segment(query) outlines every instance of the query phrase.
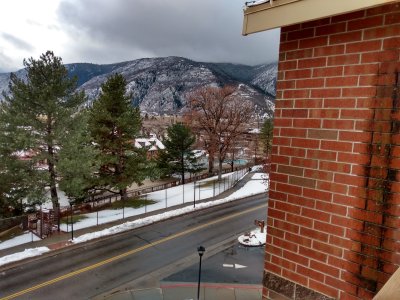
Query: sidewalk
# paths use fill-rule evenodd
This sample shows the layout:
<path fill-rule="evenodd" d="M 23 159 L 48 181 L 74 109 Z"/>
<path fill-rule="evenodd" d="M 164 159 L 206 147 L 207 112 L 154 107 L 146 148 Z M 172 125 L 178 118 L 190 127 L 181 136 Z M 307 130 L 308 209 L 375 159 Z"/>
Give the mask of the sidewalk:
<path fill-rule="evenodd" d="M 158 288 L 135 290 L 127 291 L 104 298 L 107 300 L 134 300 L 138 299 L 143 300 L 186 300 L 197 299 L 197 283 L 171 283 L 170 285 L 165 284 Z M 200 300 L 261 300 L 262 296 L 262 286 L 256 285 L 226 284 L 202 283 L 200 290 Z"/>
<path fill-rule="evenodd" d="M 0 257 L 23 251 L 28 248 L 47 247 L 52 250 L 59 250 L 70 246 L 81 247 L 83 244 L 74 244 L 69 241 L 71 238 L 71 233 L 59 232 L 54 232 L 51 236 L 42 240 L 32 242 L 1 250 L 0 251 Z M 154 215 L 192 205 L 190 203 L 186 203 L 154 211 L 148 213 L 127 218 L 99 225 L 78 230 L 74 230 L 74 238 L 84 234 L 102 230 L 116 225 Z M 254 173 L 250 172 L 245 175 L 234 187 L 224 192 L 217 196 L 199 201 L 195 201 L 198 203 L 208 202 L 224 198 L 232 194 L 249 181 Z M 4 266 L 7 267 L 19 263 L 17 262 Z"/>

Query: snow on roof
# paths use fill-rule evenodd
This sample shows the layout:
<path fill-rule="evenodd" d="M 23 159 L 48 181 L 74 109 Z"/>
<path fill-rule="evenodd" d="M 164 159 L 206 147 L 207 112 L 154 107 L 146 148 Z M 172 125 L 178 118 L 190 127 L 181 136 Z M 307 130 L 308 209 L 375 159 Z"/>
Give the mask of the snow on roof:
<path fill-rule="evenodd" d="M 30 157 L 33 155 L 33 151 L 29 150 L 19 150 L 13 153 L 13 155 L 14 155 L 21 158 Z"/>
<path fill-rule="evenodd" d="M 203 156 L 207 156 L 207 152 L 204 150 L 194 150 L 192 151 L 195 157 L 198 158 Z"/>
<path fill-rule="evenodd" d="M 260 133 L 260 129 L 256 128 L 254 128 L 250 130 L 249 129 L 248 133 Z"/>
<path fill-rule="evenodd" d="M 161 141 L 154 137 L 150 137 L 152 138 L 139 138 L 135 139 L 135 147 L 140 148 L 146 147 L 150 147 L 150 149 L 148 150 L 152 151 L 160 149 L 161 150 L 165 149 L 165 147 Z"/>
<path fill-rule="evenodd" d="M 159 149 L 157 147 L 153 145 L 149 150 L 150 151 L 155 151 Z"/>
<path fill-rule="evenodd" d="M 271 2 L 272 5 L 273 0 L 256 0 L 258 1 L 253 1 L 245 2 L 245 5 L 248 7 L 250 7 L 258 5 L 265 3 Z"/>

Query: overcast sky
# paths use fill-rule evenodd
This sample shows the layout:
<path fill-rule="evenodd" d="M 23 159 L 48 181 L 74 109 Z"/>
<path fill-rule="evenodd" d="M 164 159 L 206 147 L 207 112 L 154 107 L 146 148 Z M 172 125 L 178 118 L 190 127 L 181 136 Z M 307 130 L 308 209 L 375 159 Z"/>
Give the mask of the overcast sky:
<path fill-rule="evenodd" d="M 243 15 L 242 9 L 246 0 L 68 0 L 0 0 L 0 72 L 16 71 L 21 68 L 23 59 L 30 57 L 37 58 L 48 49 L 54 51 L 57 56 L 61 56 L 64 63 L 84 62 L 99 63 L 111 63 L 147 57 L 174 56 L 181 56 L 200 61 L 241 63 L 253 65 L 277 60 L 279 31 L 275 30 L 256 34 L 245 37 L 241 35 Z"/>

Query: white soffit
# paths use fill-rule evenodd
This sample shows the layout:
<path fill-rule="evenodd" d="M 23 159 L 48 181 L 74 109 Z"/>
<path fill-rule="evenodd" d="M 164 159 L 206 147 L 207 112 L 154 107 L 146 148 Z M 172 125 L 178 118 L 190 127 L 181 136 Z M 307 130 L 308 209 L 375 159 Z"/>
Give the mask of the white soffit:
<path fill-rule="evenodd" d="M 244 13 L 243 30 L 242 34 L 245 35 L 271 29 L 309 21 L 346 13 L 359 10 L 390 3 L 399 2 L 400 0 L 275 0 L 244 8 Z"/>

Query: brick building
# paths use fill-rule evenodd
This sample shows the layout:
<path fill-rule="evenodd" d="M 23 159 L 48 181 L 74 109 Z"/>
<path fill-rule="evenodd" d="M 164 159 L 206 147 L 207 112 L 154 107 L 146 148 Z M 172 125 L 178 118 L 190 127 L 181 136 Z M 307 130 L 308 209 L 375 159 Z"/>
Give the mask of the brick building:
<path fill-rule="evenodd" d="M 400 26 L 400 2 L 384 0 L 276 0 L 258 2 L 244 10 L 244 35 L 281 26 L 281 31 L 270 190 L 269 194 L 267 239 L 264 278 L 264 299 L 275 299 L 282 296 L 286 299 L 371 299 L 397 269 L 400 263 Z"/>

